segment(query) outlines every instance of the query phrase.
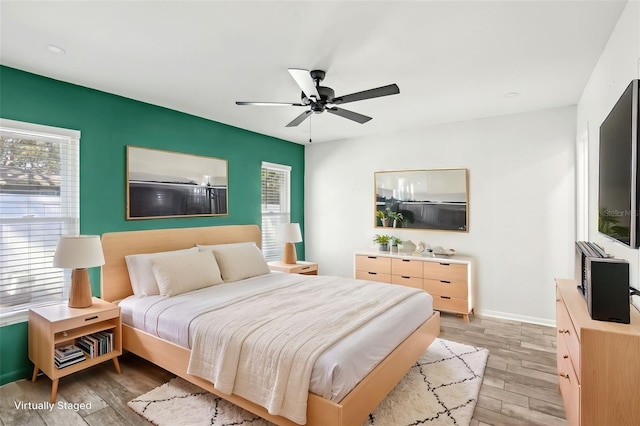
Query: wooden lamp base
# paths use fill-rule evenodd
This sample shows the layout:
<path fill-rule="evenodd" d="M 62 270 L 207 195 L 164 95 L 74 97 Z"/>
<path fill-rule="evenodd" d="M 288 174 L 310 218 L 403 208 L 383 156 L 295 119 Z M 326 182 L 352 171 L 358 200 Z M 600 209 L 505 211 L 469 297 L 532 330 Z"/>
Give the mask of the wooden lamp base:
<path fill-rule="evenodd" d="M 284 248 L 283 263 L 288 264 L 296 264 L 297 262 L 295 247 L 294 243 L 290 242 L 286 242 L 284 246 Z"/>
<path fill-rule="evenodd" d="M 72 271 L 70 292 L 68 306 L 72 308 L 84 308 L 92 306 L 92 296 L 88 271 L 85 267 L 82 269 L 75 269 Z"/>

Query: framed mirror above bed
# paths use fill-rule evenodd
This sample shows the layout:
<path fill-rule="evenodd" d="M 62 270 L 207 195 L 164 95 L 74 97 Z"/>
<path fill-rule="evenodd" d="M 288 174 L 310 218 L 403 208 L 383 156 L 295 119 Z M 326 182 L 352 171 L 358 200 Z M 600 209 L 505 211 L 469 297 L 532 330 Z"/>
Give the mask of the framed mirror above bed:
<path fill-rule="evenodd" d="M 127 146 L 127 199 L 126 220 L 175 217 L 228 215 L 228 167 L 227 160 L 216 158 L 131 146 Z"/>
<path fill-rule="evenodd" d="M 376 227 L 391 226 L 422 230 L 440 230 L 460 232 L 468 232 L 468 212 L 469 202 L 467 169 L 452 169 L 412 170 L 384 171 L 374 173 L 375 196 L 374 203 L 374 218 Z"/>

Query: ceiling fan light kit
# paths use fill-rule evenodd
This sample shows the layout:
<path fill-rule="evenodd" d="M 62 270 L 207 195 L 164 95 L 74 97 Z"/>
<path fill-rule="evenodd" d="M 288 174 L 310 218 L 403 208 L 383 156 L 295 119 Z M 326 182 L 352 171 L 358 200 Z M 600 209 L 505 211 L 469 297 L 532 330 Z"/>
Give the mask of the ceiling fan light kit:
<path fill-rule="evenodd" d="M 299 106 L 308 108 L 285 126 L 294 127 L 299 125 L 313 113 L 318 114 L 326 112 L 363 124 L 371 120 L 371 117 L 334 106 L 352 102 L 397 94 L 400 88 L 395 84 L 389 85 L 354 93 L 347 95 L 336 97 L 333 89 L 325 86 L 320 86 L 326 75 L 325 71 L 315 70 L 310 71 L 302 69 L 292 68 L 287 70 L 301 89 L 301 103 L 263 102 L 245 102 L 237 101 L 236 105 L 267 106 Z"/>

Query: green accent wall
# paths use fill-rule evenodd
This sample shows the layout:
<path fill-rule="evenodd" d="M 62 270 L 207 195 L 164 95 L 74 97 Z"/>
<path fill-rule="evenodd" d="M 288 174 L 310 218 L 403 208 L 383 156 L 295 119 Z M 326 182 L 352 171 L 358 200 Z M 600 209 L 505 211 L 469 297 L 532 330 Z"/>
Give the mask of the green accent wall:
<path fill-rule="evenodd" d="M 80 150 L 80 228 L 82 234 L 101 234 L 115 231 L 245 224 L 261 224 L 261 161 L 291 165 L 291 221 L 304 224 L 304 146 L 165 108 L 6 67 L 0 66 L 0 117 L 20 121 L 81 131 Z M 228 216 L 132 220 L 125 220 L 126 199 L 126 145 L 228 159 L 229 188 L 228 195 Z M 27 354 L 27 331 L 26 322 L 0 328 L 0 385 L 21 378 L 31 369 Z M 93 294 L 99 296 L 99 271 L 95 267 L 91 272 Z M 304 259 L 304 243 L 296 245 L 299 259 Z"/>

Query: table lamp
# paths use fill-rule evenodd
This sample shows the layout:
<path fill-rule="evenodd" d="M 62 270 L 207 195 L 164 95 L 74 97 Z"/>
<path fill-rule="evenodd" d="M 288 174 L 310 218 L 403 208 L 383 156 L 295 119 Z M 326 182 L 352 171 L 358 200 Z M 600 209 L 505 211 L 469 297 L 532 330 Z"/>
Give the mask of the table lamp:
<path fill-rule="evenodd" d="M 288 264 L 296 264 L 297 261 L 294 243 L 302 242 L 302 238 L 299 223 L 288 223 L 280 225 L 278 235 L 280 240 L 284 242 L 283 263 Z"/>
<path fill-rule="evenodd" d="M 58 268 L 73 269 L 71 276 L 71 285 L 68 306 L 72 308 L 84 308 L 92 306 L 92 295 L 89 276 L 87 268 L 100 266 L 105 263 L 100 237 L 96 235 L 81 235 L 77 236 L 61 236 L 57 245 L 53 261 L 53 266 Z"/>

